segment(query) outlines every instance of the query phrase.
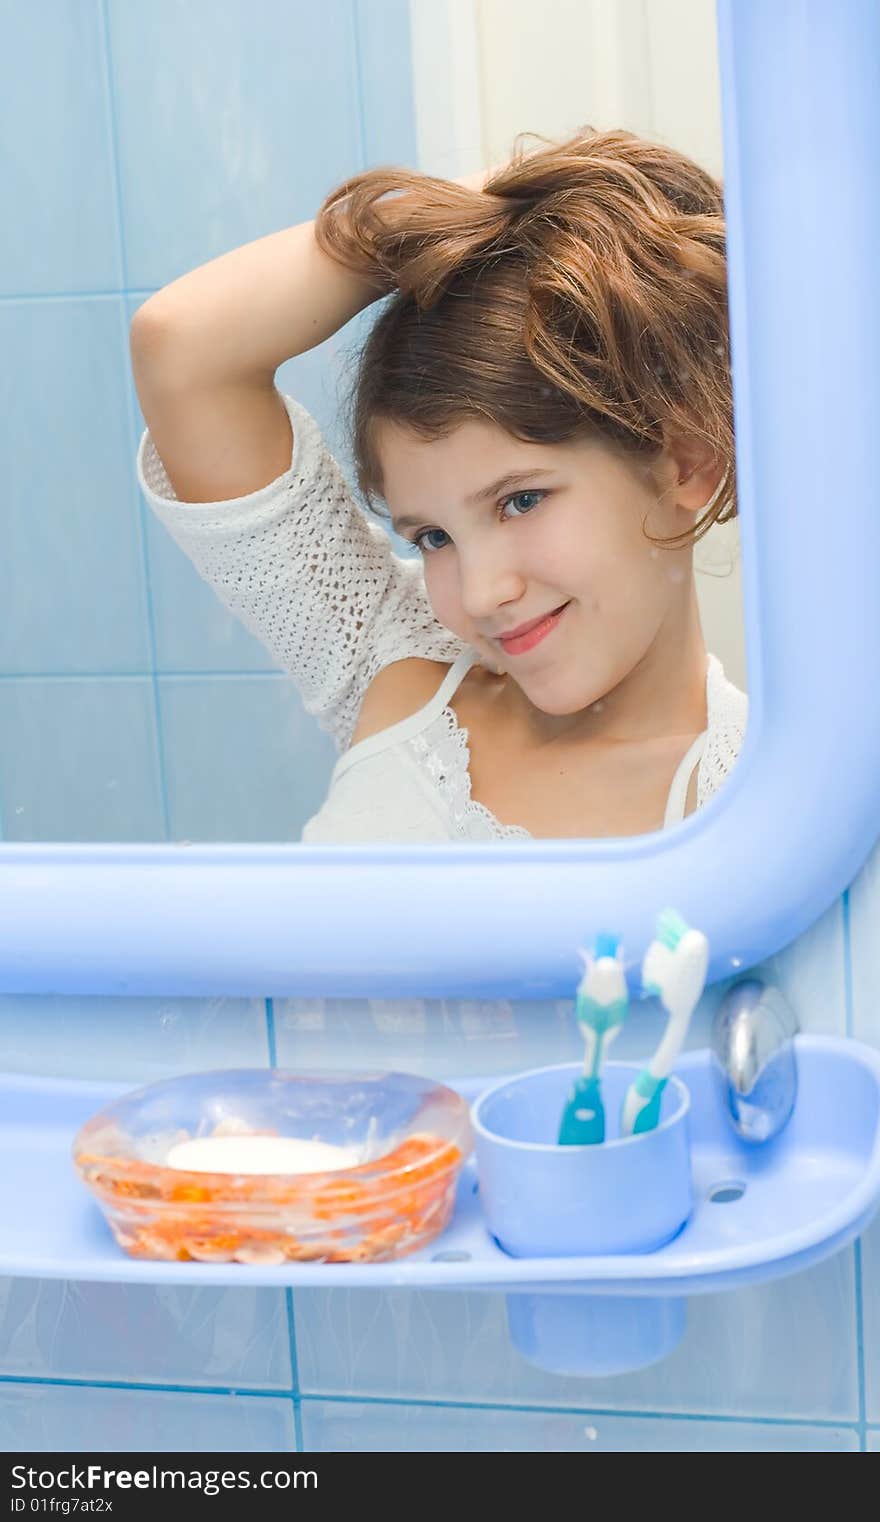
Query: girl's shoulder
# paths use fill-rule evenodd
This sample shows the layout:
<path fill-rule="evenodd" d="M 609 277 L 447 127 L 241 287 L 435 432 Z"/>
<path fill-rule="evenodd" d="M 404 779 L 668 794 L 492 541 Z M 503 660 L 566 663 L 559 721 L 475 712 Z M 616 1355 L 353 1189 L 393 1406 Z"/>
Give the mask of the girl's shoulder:
<path fill-rule="evenodd" d="M 405 657 L 383 667 L 372 680 L 365 693 L 351 741 L 353 745 L 383 730 L 415 713 L 428 702 L 438 689 L 450 667 L 451 663 L 420 657 Z"/>
<path fill-rule="evenodd" d="M 452 662 L 414 656 L 401 658 L 382 668 L 372 680 L 365 693 L 351 741 L 353 745 L 415 714 L 433 698 L 452 666 Z M 491 679 L 491 673 L 477 660 L 464 675 L 456 689 L 459 694 L 466 688 L 469 693 Z"/>

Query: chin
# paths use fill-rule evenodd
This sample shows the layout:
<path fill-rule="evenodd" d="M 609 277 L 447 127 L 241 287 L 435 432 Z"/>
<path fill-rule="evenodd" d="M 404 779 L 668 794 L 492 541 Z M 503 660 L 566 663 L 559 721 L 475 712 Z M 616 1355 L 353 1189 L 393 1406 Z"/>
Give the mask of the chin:
<path fill-rule="evenodd" d="M 593 692 L 583 693 L 572 688 L 556 691 L 548 690 L 537 682 L 527 684 L 521 681 L 518 684 L 526 697 L 539 710 L 549 716 L 564 717 L 576 714 L 600 700 L 602 694 Z"/>

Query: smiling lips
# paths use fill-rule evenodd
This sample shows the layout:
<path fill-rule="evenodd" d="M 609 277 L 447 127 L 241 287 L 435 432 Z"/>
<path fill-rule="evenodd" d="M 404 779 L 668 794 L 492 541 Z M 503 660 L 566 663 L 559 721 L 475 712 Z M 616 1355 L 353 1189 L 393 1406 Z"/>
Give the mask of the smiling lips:
<path fill-rule="evenodd" d="M 568 604 L 565 604 L 551 613 L 521 626 L 518 631 L 497 638 L 506 654 L 517 654 L 524 653 L 538 644 L 554 629 Z"/>

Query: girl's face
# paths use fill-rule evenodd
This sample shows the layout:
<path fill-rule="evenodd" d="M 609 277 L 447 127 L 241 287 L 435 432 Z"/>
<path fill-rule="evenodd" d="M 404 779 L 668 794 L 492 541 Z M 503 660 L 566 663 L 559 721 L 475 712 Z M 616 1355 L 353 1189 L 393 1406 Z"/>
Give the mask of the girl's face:
<path fill-rule="evenodd" d="M 649 543 L 642 530 L 666 539 L 693 526 L 694 514 L 677 488 L 681 463 L 664 454 L 649 472 L 595 441 L 541 445 L 517 440 L 493 424 L 469 420 L 444 439 L 429 443 L 385 420 L 377 430 L 385 495 L 396 531 L 419 546 L 429 599 L 438 622 L 486 655 L 488 664 L 509 673 L 530 701 L 545 714 L 572 715 L 610 693 L 653 649 L 674 648 L 692 592 L 691 548 L 670 551 Z M 702 507 L 710 493 L 700 481 L 688 488 Z M 537 620 L 540 628 L 517 639 L 503 637 Z"/>

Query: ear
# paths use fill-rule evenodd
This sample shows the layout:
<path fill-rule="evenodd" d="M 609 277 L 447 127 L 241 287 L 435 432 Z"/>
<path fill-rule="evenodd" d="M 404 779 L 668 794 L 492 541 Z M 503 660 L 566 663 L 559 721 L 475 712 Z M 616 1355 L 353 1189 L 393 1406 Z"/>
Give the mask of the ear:
<path fill-rule="evenodd" d="M 705 441 L 692 435 L 674 437 L 663 453 L 665 499 L 687 512 L 695 514 L 706 508 L 724 481 L 725 465 Z"/>

